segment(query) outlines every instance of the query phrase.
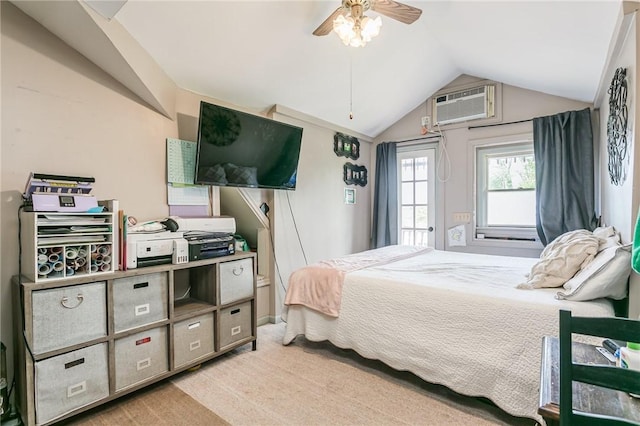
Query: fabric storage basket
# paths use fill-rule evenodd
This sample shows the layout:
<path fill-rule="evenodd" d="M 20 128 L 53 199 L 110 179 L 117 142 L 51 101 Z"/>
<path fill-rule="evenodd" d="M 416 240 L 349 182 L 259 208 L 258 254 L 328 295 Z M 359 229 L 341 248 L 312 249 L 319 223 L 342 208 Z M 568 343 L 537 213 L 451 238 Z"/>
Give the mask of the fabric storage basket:
<path fill-rule="evenodd" d="M 32 336 L 31 349 L 34 354 L 38 354 L 107 336 L 106 289 L 105 281 L 93 283 L 42 290 L 32 291 Z"/>
<path fill-rule="evenodd" d="M 119 339 L 115 340 L 115 387 L 117 391 L 134 384 L 168 371 L 167 336 L 167 328 L 163 326 L 138 333 Z"/>
<path fill-rule="evenodd" d="M 253 263 L 251 258 L 220 263 L 220 303 L 224 305 L 253 295 Z"/>
<path fill-rule="evenodd" d="M 174 364 L 176 368 L 186 364 L 201 357 L 214 352 L 214 324 L 213 313 L 200 316 L 179 322 L 173 324 L 174 346 Z"/>
<path fill-rule="evenodd" d="M 220 310 L 220 347 L 222 348 L 235 342 L 251 336 L 252 332 L 252 313 L 251 302 L 246 302 L 238 305 Z"/>
<path fill-rule="evenodd" d="M 70 411 L 107 397 L 109 393 L 107 343 L 101 343 L 40 361 L 35 363 L 35 397 L 36 419 L 37 424 L 45 423 Z"/>
<path fill-rule="evenodd" d="M 168 318 L 168 280 L 166 272 L 116 279 L 113 285 L 114 317 L 114 327 L 117 332 L 163 320 Z"/>

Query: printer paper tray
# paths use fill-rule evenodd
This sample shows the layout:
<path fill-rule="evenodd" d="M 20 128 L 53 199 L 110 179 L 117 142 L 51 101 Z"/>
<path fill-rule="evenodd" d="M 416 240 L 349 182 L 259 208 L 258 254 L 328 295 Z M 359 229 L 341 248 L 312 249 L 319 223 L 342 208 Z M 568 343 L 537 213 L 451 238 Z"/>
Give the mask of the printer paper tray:
<path fill-rule="evenodd" d="M 171 264 L 173 258 L 165 256 L 155 256 L 157 257 L 141 258 L 137 258 L 137 267 L 144 267 L 160 265 L 165 264 Z"/>

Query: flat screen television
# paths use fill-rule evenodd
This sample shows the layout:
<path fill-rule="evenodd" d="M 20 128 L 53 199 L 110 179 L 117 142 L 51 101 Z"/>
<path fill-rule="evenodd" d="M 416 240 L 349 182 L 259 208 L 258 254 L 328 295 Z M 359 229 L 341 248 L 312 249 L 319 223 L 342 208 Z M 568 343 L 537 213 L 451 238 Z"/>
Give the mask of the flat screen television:
<path fill-rule="evenodd" d="M 201 101 L 198 128 L 195 183 L 209 185 L 280 189 L 294 190 L 296 185 L 297 170 L 301 145 L 303 129 L 295 126 Z"/>

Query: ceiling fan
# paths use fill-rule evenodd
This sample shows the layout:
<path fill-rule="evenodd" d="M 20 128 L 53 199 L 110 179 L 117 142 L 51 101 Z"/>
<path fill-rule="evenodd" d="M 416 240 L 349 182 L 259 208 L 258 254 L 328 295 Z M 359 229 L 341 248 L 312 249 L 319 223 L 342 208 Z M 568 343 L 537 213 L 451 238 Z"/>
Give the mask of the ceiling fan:
<path fill-rule="evenodd" d="M 367 11 L 371 10 L 406 24 L 410 24 L 414 22 L 421 16 L 422 10 L 393 0 L 342 0 L 342 5 L 335 10 L 313 33 L 313 35 L 320 36 L 328 35 L 332 30 L 336 31 L 344 43 L 354 46 L 362 46 L 374 36 L 378 34 L 381 23 L 380 18 L 370 19 L 363 14 Z"/>

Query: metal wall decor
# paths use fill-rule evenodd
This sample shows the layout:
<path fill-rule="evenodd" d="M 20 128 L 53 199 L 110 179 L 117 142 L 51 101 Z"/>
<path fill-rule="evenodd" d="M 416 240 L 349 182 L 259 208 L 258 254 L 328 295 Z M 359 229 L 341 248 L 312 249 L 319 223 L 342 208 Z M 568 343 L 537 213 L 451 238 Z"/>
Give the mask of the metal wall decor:
<path fill-rule="evenodd" d="M 367 170 L 365 166 L 359 166 L 348 162 L 345 163 L 343 168 L 344 180 L 345 184 L 354 185 L 366 186 L 367 182 Z"/>
<path fill-rule="evenodd" d="M 628 154 L 627 133 L 628 110 L 627 109 L 627 93 L 626 72 L 626 68 L 617 68 L 608 90 L 609 96 L 609 116 L 607 124 L 607 137 L 608 167 L 611 183 L 617 186 L 622 185 L 626 178 L 626 165 L 625 160 Z"/>
<path fill-rule="evenodd" d="M 354 137 L 350 136 L 337 132 L 334 136 L 334 152 L 339 156 L 343 156 L 355 160 L 359 159 L 360 149 L 360 143 L 358 139 Z"/>

